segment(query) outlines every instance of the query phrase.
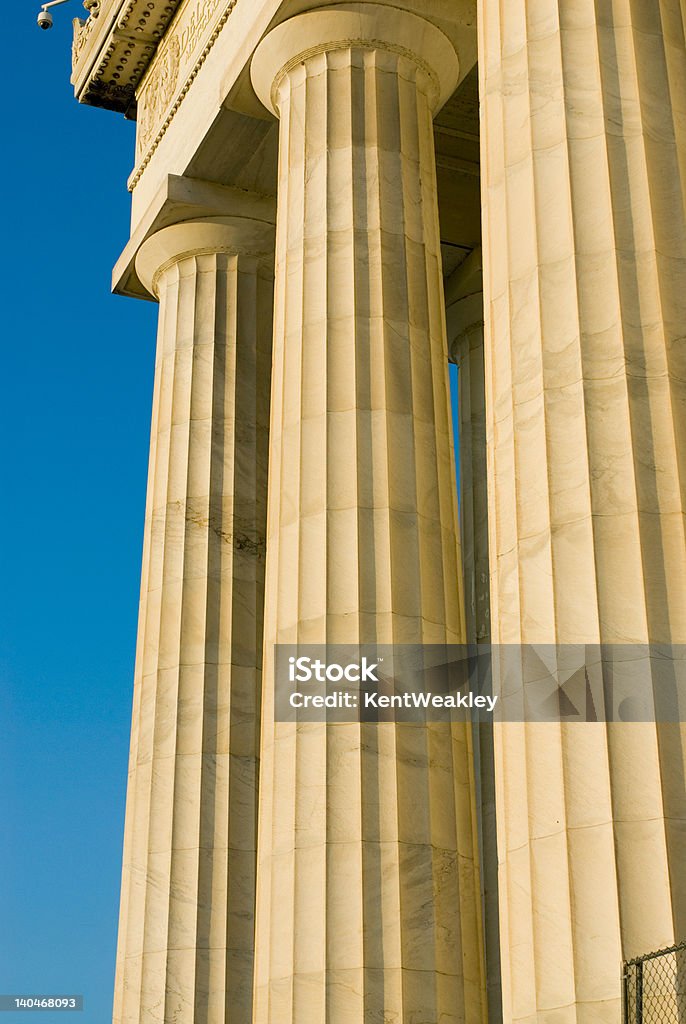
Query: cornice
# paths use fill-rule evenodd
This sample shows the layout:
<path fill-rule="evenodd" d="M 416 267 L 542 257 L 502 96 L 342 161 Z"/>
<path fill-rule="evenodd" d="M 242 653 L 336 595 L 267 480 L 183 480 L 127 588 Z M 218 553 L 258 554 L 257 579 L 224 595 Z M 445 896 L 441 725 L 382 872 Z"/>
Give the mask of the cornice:
<path fill-rule="evenodd" d="M 181 4 L 181 0 L 104 0 L 99 6 L 92 9 L 87 19 L 73 19 L 74 33 L 72 51 L 72 81 L 77 99 L 83 103 L 106 108 L 136 118 L 136 91 L 154 56 L 161 39 Z"/>
<path fill-rule="evenodd" d="M 81 102 L 115 111 L 140 122 L 137 143 L 136 166 L 128 183 L 132 191 L 150 160 L 238 0 L 211 0 L 195 3 L 182 0 L 104 0 L 91 10 L 88 19 L 75 19 L 72 53 L 72 81 L 77 99 Z M 148 73 L 158 52 L 163 67 L 150 86 Z M 194 36 L 200 37 L 201 51 L 193 53 Z M 203 46 L 202 29 L 206 23 L 210 34 Z"/>

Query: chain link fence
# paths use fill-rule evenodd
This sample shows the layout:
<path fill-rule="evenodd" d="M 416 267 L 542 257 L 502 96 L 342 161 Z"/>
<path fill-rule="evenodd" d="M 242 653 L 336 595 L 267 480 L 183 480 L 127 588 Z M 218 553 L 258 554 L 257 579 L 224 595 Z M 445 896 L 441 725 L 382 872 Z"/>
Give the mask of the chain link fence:
<path fill-rule="evenodd" d="M 624 1024 L 686 1024 L 686 941 L 670 948 L 647 954 L 624 963 L 623 981 L 624 985 Z"/>

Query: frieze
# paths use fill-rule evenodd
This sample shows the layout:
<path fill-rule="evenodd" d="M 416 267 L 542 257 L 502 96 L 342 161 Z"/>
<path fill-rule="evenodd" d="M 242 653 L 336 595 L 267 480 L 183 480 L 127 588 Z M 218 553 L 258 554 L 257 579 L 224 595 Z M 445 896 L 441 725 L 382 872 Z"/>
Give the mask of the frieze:
<path fill-rule="evenodd" d="M 83 7 L 88 11 L 88 15 L 87 19 L 75 18 L 73 22 L 72 65 L 76 65 L 80 54 L 89 38 L 100 12 L 100 4 L 99 0 L 84 0 Z"/>
<path fill-rule="evenodd" d="M 203 48 L 199 53 L 192 68 L 172 105 L 149 146 L 143 158 L 132 173 L 128 183 L 128 189 L 132 192 L 140 179 L 180 105 L 201 69 L 215 42 L 239 0 L 229 0 L 216 23 L 214 28 Z"/>
<path fill-rule="evenodd" d="M 137 94 L 137 159 L 141 159 L 154 140 L 167 112 L 177 97 L 227 5 L 227 0 L 186 0 L 181 6 L 162 42 Z"/>

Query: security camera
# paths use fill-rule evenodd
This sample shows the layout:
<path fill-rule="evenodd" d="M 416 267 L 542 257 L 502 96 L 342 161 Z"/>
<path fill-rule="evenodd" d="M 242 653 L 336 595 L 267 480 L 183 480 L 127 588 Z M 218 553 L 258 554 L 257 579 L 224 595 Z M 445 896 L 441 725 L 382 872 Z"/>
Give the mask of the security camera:
<path fill-rule="evenodd" d="M 60 5 L 69 1 L 67 0 L 48 0 L 48 2 L 44 3 L 37 17 L 37 23 L 40 28 L 44 30 L 51 28 L 53 24 L 53 20 L 52 16 L 48 10 L 48 8 Z"/>

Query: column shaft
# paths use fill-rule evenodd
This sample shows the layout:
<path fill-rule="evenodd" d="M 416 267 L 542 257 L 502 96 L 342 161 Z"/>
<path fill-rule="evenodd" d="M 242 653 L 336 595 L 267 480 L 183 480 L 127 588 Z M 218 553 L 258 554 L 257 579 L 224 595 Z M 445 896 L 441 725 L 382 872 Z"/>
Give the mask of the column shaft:
<path fill-rule="evenodd" d="M 683 642 L 686 638 L 686 547 L 684 520 L 686 469 L 686 288 L 683 139 L 686 110 L 686 53 L 682 7 L 677 0 L 595 0 L 482 0 L 479 21 L 484 215 L 484 267 L 493 641 L 511 643 L 612 643 Z M 495 729 L 505 1021 L 608 1022 L 619 1018 L 621 959 L 664 946 L 686 933 L 686 795 L 683 727 L 648 724 L 506 725 Z"/>
<path fill-rule="evenodd" d="M 266 485 L 273 273 L 255 248 L 270 248 L 271 225 L 228 223 L 178 225 L 152 237 L 137 258 L 140 276 L 159 299 L 160 309 L 127 808 L 114 1018 L 116 1024 L 206 1024 L 251 1023 L 258 759 L 266 516 Z"/>
<path fill-rule="evenodd" d="M 256 1024 L 355 1023 L 382 1021 L 482 1021 L 483 993 L 470 736 L 464 726 L 274 724 L 272 645 L 277 642 L 457 642 L 465 636 L 457 567 L 459 557 L 432 127 L 437 91 L 434 73 L 413 56 L 413 47 L 434 34 L 449 75 L 456 59 L 446 39 L 429 25 L 403 12 L 364 4 L 302 16 L 277 28 L 258 50 L 252 71 L 259 93 L 281 118 L 265 650 L 265 710 L 263 722 L 256 956 Z M 387 32 L 403 31 L 403 46 L 384 45 Z"/>
<path fill-rule="evenodd" d="M 486 431 L 484 362 L 484 317 L 483 310 L 482 255 L 480 248 L 473 251 L 462 265 L 453 272 L 445 285 L 447 332 L 450 359 L 458 366 L 458 402 L 460 481 L 460 524 L 465 601 L 466 634 L 468 643 L 490 643 L 490 621 Z"/>
<path fill-rule="evenodd" d="M 462 265 L 455 270 L 445 284 L 447 335 L 451 361 L 458 366 L 458 401 L 460 485 L 460 522 L 467 644 L 490 644 L 490 620 L 485 389 L 482 257 L 480 248 L 473 251 Z M 500 968 L 498 886 L 493 723 L 474 721 L 472 725 L 478 824 L 488 1017 L 490 1024 L 502 1024 L 502 1010 Z"/>
<path fill-rule="evenodd" d="M 485 429 L 483 329 L 482 320 L 464 333 L 459 340 L 456 359 L 459 368 L 458 377 L 459 443 L 461 476 L 461 507 L 460 522 L 464 564 L 465 604 L 468 642 L 490 642 L 490 632 L 487 493 Z"/>

